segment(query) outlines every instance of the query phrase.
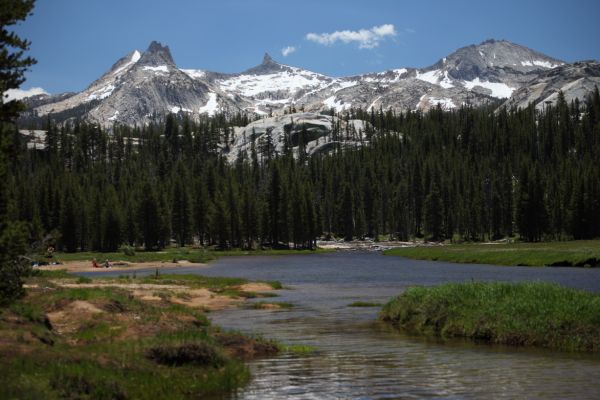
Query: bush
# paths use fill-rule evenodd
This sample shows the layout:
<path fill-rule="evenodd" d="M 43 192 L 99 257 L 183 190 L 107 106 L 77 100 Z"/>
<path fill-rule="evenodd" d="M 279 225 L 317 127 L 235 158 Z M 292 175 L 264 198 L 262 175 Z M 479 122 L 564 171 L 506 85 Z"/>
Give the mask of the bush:
<path fill-rule="evenodd" d="M 127 256 L 135 256 L 135 248 L 132 246 L 127 245 L 123 245 L 120 249 L 120 251 L 124 253 Z"/>
<path fill-rule="evenodd" d="M 146 352 L 146 356 L 150 359 L 160 364 L 172 366 L 178 366 L 190 364 L 201 366 L 219 367 L 225 364 L 225 358 L 218 353 L 215 348 L 205 343 L 193 343 L 179 346 L 160 346 L 151 348 Z"/>
<path fill-rule="evenodd" d="M 116 381 L 104 381 L 80 374 L 69 373 L 61 376 L 55 376 L 51 379 L 50 386 L 61 394 L 62 398 L 73 399 L 124 400 L 128 398 L 124 391 Z"/>

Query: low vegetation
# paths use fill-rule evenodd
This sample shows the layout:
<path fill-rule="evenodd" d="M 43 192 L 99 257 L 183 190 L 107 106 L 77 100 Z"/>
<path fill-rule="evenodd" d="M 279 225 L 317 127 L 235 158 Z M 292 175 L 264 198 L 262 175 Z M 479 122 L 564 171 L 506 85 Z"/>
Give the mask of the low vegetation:
<path fill-rule="evenodd" d="M 462 244 L 438 246 L 423 246 L 398 248 L 385 251 L 384 254 L 411 258 L 462 263 L 472 263 L 517 266 L 567 266 L 596 267 L 600 266 L 600 240 L 551 242 L 533 243 L 485 244 Z"/>
<path fill-rule="evenodd" d="M 244 291 L 245 279 L 211 278 L 192 275 L 158 275 L 142 278 L 123 277 L 110 279 L 81 279 L 60 271 L 38 271 L 26 281 L 27 295 L 0 312 L 0 356 L 3 372 L 0 376 L 0 398 L 39 399 L 75 398 L 80 399 L 183 399 L 225 394 L 246 382 L 250 375 L 242 360 L 260 356 L 277 354 L 281 347 L 269 341 L 252 338 L 236 333 L 223 332 L 211 325 L 205 315 L 205 310 L 261 294 Z M 276 281 L 267 287 L 278 286 Z"/>
<path fill-rule="evenodd" d="M 279 349 L 282 353 L 286 353 L 291 354 L 298 356 L 304 356 L 314 354 L 316 350 L 313 346 L 307 345 L 279 345 Z"/>
<path fill-rule="evenodd" d="M 489 343 L 513 345 L 536 346 L 568 351 L 600 352 L 600 295 L 544 283 L 523 283 L 519 284 L 497 283 L 477 283 L 446 284 L 434 287 L 412 287 L 386 304 L 382 309 L 379 318 L 409 332 L 446 338 L 461 337 Z"/>
<path fill-rule="evenodd" d="M 262 302 L 257 302 L 251 303 L 250 307 L 254 309 L 289 309 L 293 308 L 293 304 L 292 303 L 284 302 L 268 302 L 260 301 Z"/>
<path fill-rule="evenodd" d="M 351 303 L 347 306 L 350 307 L 379 307 L 383 305 L 381 303 L 373 302 L 357 301 L 352 303 Z"/>
<path fill-rule="evenodd" d="M 56 253 L 50 258 L 40 256 L 35 259 L 42 262 L 52 262 L 87 261 L 95 259 L 101 262 L 106 259 L 113 261 L 117 260 L 129 262 L 167 262 L 188 261 L 194 263 L 205 263 L 218 258 L 228 256 L 248 256 L 252 255 L 263 256 L 295 255 L 300 254 L 308 254 L 329 252 L 333 250 L 324 249 L 308 250 L 297 250 L 291 249 L 245 250 L 238 249 L 228 250 L 219 250 L 191 247 L 171 247 L 158 251 L 149 251 L 141 250 L 133 251 L 105 252 L 77 252 L 73 253 L 61 252 Z"/>

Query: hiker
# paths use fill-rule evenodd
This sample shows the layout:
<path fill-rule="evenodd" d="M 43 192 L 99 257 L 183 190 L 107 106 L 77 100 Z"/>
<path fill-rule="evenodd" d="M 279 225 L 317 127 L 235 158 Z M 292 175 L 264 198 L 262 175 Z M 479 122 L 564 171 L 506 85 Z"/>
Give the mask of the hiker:
<path fill-rule="evenodd" d="M 100 268 L 100 264 L 99 266 L 98 264 L 95 258 L 94 258 L 92 262 L 93 269 L 94 268 Z"/>

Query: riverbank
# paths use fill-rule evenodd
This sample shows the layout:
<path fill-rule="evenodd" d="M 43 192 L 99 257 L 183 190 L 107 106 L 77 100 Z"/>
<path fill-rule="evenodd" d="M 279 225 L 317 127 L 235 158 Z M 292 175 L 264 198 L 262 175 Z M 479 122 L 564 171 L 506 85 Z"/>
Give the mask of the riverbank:
<path fill-rule="evenodd" d="M 535 243 L 499 243 L 477 244 L 457 244 L 438 246 L 423 246 L 396 248 L 384 251 L 384 255 L 399 256 L 416 259 L 462 263 L 470 263 L 515 266 L 563 266 L 600 267 L 600 240 L 589 240 L 587 241 L 549 242 Z"/>
<path fill-rule="evenodd" d="M 270 249 L 244 250 L 240 249 L 220 250 L 191 247 L 171 247 L 158 251 L 133 250 L 114 252 L 75 252 L 71 253 L 57 252 L 50 257 L 41 256 L 35 257 L 35 262 L 45 269 L 67 269 L 71 270 L 92 269 L 92 260 L 96 260 L 101 267 L 105 260 L 109 260 L 112 267 L 125 270 L 130 269 L 141 269 L 151 267 L 163 268 L 187 266 L 203 266 L 208 262 L 222 257 L 235 256 L 273 256 L 296 255 L 326 253 L 334 250 L 319 248 L 312 250 L 278 249 Z"/>
<path fill-rule="evenodd" d="M 247 382 L 250 375 L 242 360 L 259 356 L 276 354 L 280 347 L 274 343 L 220 331 L 207 320 L 206 312 L 242 304 L 246 298 L 273 296 L 269 292 L 281 286 L 278 282 L 262 283 L 233 278 L 212 278 L 195 275 L 156 275 L 135 279 L 131 277 L 90 279 L 73 276 L 62 271 L 40 271 L 26 282 L 27 296 L 0 312 L 0 358 L 4 367 L 0 379 L 0 398 L 46 398 L 151 399 L 162 398 L 177 399 L 196 398 L 211 394 L 225 393 Z"/>
<path fill-rule="evenodd" d="M 412 287 L 386 304 L 381 311 L 378 318 L 408 332 L 445 338 L 460 337 L 490 343 L 524 346 L 535 346 L 567 351 L 600 352 L 600 296 L 582 291 L 544 283 L 523 283 L 519 284 L 497 283 L 478 283 L 446 284 L 433 287 Z"/>
<path fill-rule="evenodd" d="M 102 262 L 98 263 L 99 267 L 94 267 L 92 259 L 77 261 L 61 261 L 60 263 L 51 265 L 43 265 L 35 267 L 38 270 L 46 271 L 63 270 L 70 273 L 113 271 L 124 272 L 132 272 L 140 270 L 147 270 L 149 269 L 163 271 L 175 268 L 190 267 L 202 268 L 207 267 L 207 263 L 193 263 L 186 260 L 182 260 L 174 262 L 162 261 L 130 262 L 117 259 L 117 261 L 110 261 L 110 268 L 105 268 Z"/>

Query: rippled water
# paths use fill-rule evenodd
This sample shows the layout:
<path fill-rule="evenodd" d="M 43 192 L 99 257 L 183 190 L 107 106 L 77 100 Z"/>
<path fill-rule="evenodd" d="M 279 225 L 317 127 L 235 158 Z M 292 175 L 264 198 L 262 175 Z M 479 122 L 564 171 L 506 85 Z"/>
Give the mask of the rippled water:
<path fill-rule="evenodd" d="M 500 267 L 415 261 L 372 253 L 345 253 L 306 256 L 226 258 L 218 261 L 203 273 L 211 275 L 243 276 L 252 279 L 277 279 L 291 289 L 282 291 L 276 301 L 290 301 L 296 306 L 290 310 L 230 310 L 212 314 L 212 319 L 217 325 L 278 340 L 290 344 L 304 344 L 313 346 L 317 353 L 301 357 L 288 355 L 251 362 L 253 380 L 231 397 L 238 399 L 384 399 L 433 397 L 448 398 L 600 398 L 600 358 L 547 351 L 472 344 L 458 341 L 442 343 L 404 335 L 384 325 L 374 322 L 378 309 L 347 307 L 354 301 L 384 302 L 408 286 L 418 284 L 430 285 L 448 281 L 485 280 L 515 281 L 540 280 L 556 282 L 592 291 L 600 291 L 600 270 L 555 268 Z"/>
<path fill-rule="evenodd" d="M 307 256 L 263 257 L 233 257 L 221 259 L 202 270 L 179 269 L 181 273 L 198 272 L 204 275 L 245 277 L 256 280 L 280 280 L 286 287 L 274 301 L 291 302 L 296 306 L 289 310 L 228 310 L 210 314 L 214 323 L 223 327 L 278 340 L 288 344 L 312 345 L 317 352 L 307 356 L 286 355 L 250 362 L 253 378 L 249 384 L 230 396 L 234 399 L 340 399 L 485 398 L 600 399 L 600 357 L 521 348 L 483 345 L 460 341 L 442 342 L 404 335 L 376 321 L 377 308 L 356 308 L 347 305 L 355 301 L 385 302 L 412 284 L 430 285 L 451 281 L 487 280 L 502 281 L 549 281 L 600 293 L 600 269 L 503 267 L 416 261 L 370 253 L 342 252 Z"/>

